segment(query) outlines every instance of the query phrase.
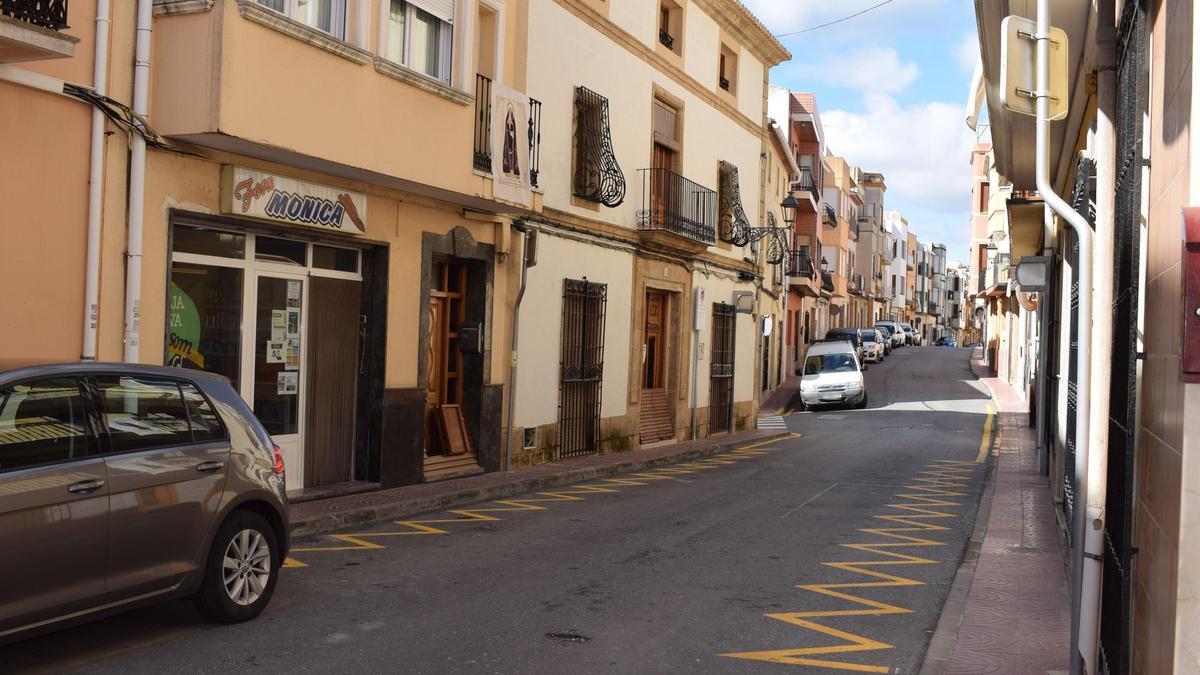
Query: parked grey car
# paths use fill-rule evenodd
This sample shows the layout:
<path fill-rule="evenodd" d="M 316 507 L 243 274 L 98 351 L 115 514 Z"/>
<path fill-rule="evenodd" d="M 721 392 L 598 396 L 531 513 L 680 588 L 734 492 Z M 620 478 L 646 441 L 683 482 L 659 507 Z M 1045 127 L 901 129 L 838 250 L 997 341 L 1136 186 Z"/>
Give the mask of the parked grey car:
<path fill-rule="evenodd" d="M 251 411 L 224 377 L 191 370 L 123 364 L 83 363 L 51 365 L 0 364 L 0 570 L 0 643 L 169 598 L 191 595 L 200 611 L 212 620 L 231 623 L 254 619 L 270 601 L 290 541 L 282 455 Z"/>

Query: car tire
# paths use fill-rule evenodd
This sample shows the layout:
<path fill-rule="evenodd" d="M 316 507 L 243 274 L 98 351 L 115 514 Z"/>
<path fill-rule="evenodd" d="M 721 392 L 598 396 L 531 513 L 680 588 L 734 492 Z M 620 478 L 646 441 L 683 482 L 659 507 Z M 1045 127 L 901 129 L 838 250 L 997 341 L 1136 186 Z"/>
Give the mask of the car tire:
<path fill-rule="evenodd" d="M 281 565 L 276 533 L 264 517 L 251 511 L 240 510 L 235 512 L 224 521 L 218 530 L 208 554 L 201 588 L 194 598 L 194 603 L 201 614 L 212 621 L 232 624 L 250 620 L 259 615 L 269 602 L 274 591 Z M 227 558 L 237 565 L 226 575 L 226 562 Z"/>
<path fill-rule="evenodd" d="M 801 398 L 796 404 L 795 411 L 805 411 L 809 409 L 809 407 Z"/>
<path fill-rule="evenodd" d="M 861 400 L 853 406 L 857 409 L 865 409 L 868 403 L 868 398 L 866 393 L 864 393 Z"/>

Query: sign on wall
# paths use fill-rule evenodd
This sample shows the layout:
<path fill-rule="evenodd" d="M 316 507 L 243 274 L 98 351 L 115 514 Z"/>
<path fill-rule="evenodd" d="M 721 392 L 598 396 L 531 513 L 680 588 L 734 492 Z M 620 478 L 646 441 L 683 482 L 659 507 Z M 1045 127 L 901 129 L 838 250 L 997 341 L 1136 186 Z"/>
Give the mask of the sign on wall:
<path fill-rule="evenodd" d="M 223 213 L 260 218 L 284 223 L 307 226 L 351 234 L 364 234 L 366 227 L 367 202 L 365 194 L 241 167 L 225 165 L 222 169 L 221 209 Z"/>

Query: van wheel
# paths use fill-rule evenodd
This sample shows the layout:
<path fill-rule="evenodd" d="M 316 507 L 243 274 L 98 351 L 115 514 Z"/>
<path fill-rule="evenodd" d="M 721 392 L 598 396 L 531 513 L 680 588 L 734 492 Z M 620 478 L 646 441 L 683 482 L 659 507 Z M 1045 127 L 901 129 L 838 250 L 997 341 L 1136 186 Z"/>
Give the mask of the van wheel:
<path fill-rule="evenodd" d="M 865 392 L 860 402 L 856 403 L 854 407 L 857 409 L 866 409 L 868 402 L 868 398 Z"/>
<path fill-rule="evenodd" d="M 210 620 L 223 623 L 239 623 L 255 618 L 267 605 L 274 591 L 281 563 L 275 533 L 267 521 L 259 514 L 249 511 L 235 511 L 220 527 L 214 540 L 207 559 L 202 585 L 194 600 L 199 611 Z"/>

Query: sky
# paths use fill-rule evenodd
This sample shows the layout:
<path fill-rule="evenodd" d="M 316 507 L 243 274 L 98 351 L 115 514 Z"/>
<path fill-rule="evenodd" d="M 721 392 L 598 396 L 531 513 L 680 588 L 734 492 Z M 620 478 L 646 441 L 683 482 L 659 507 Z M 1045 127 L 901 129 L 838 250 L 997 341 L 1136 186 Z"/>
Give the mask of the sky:
<path fill-rule="evenodd" d="M 770 82 L 795 91 L 814 91 L 829 150 L 864 170 L 882 172 L 886 180 L 885 210 L 899 210 L 922 242 L 946 244 L 950 261 L 967 260 L 971 182 L 970 151 L 977 137 L 964 123 L 969 84 L 978 55 L 973 3 L 968 0 L 893 0 L 888 4 L 834 25 L 779 39 L 792 54 L 792 60 L 771 69 Z M 798 31 L 847 16 L 877 4 L 882 0 L 741 0 L 776 35 Z"/>

